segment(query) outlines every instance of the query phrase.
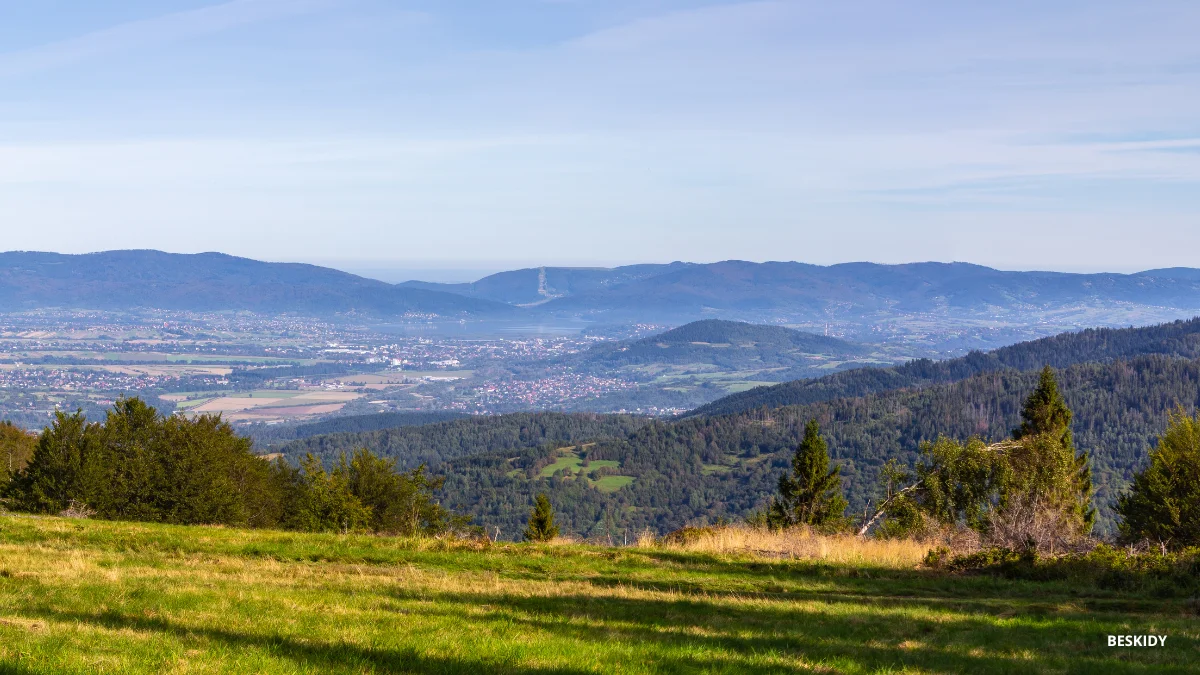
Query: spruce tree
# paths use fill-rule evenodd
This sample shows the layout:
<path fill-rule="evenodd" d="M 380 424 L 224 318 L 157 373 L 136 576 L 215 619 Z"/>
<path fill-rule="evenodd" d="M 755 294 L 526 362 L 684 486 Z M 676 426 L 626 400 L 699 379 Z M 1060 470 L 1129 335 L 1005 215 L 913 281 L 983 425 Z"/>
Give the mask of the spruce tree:
<path fill-rule="evenodd" d="M 794 454 L 791 474 L 782 475 L 779 480 L 779 496 L 772 501 L 767 514 L 768 524 L 779 528 L 800 525 L 807 525 L 820 528 L 831 528 L 841 523 L 847 502 L 841 494 L 840 467 L 829 468 L 830 461 L 826 442 L 821 436 L 818 422 L 814 419 L 807 423 L 802 440 Z"/>
<path fill-rule="evenodd" d="M 1021 413 L 1022 423 L 1012 434 L 1014 440 L 1024 440 L 1039 457 L 1033 459 L 1033 465 L 1013 467 L 1017 474 L 1023 468 L 1055 474 L 1050 468 L 1059 460 L 1070 463 L 1069 476 L 1059 476 L 1055 481 L 1066 485 L 1038 485 L 1029 481 L 1037 476 L 1014 476 L 1016 481 L 1046 492 L 1073 492 L 1075 510 L 1082 521 L 1084 531 L 1090 531 L 1095 521 L 1095 510 L 1090 506 L 1093 489 L 1089 458 L 1086 452 L 1076 452 L 1070 427 L 1072 414 L 1059 390 L 1053 369 L 1048 364 L 1041 372 L 1038 386 L 1026 401 Z"/>
<path fill-rule="evenodd" d="M 1149 454 L 1150 465 L 1135 477 L 1129 491 L 1119 497 L 1116 509 L 1123 519 L 1120 528 L 1123 538 L 1131 542 L 1148 540 L 1176 547 L 1200 546 L 1200 413 L 1194 419 L 1179 408 L 1172 416 L 1169 426 Z"/>
<path fill-rule="evenodd" d="M 541 542 L 550 541 L 559 535 L 559 529 L 554 522 L 554 515 L 552 506 L 546 494 L 541 493 L 536 496 L 535 505 L 530 515 L 528 525 L 523 534 L 528 541 Z"/>

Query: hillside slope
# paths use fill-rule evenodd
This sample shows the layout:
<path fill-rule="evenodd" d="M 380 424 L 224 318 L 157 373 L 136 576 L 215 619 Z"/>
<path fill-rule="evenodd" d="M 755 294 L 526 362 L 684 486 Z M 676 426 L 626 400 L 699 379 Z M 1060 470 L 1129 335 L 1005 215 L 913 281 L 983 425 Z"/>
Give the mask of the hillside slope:
<path fill-rule="evenodd" d="M 958 382 L 830 400 L 805 405 L 649 424 L 623 436 L 564 452 L 542 447 L 505 453 L 464 456 L 445 465 L 447 502 L 476 516 L 488 526 L 515 527 L 531 495 L 544 490 L 552 496 L 567 530 L 586 535 L 617 527 L 665 532 L 689 524 L 743 518 L 765 505 L 789 463 L 807 420 L 819 419 L 834 461 L 840 465 L 851 513 L 859 513 L 878 492 L 881 468 L 892 457 L 910 466 L 917 458 L 921 443 L 945 435 L 963 440 L 976 435 L 988 440 L 1003 440 L 1020 421 L 1021 404 L 1037 384 L 1038 372 L 1008 370 L 977 375 Z M 1200 406 L 1200 361 L 1155 355 L 1106 363 L 1082 363 L 1060 371 L 1060 386 L 1072 411 L 1076 447 L 1091 454 L 1101 532 L 1113 527 L 1112 502 L 1143 463 L 1148 449 L 1166 426 L 1168 413 L 1179 404 L 1190 410 Z"/>
<path fill-rule="evenodd" d="M 401 469 L 411 469 L 423 464 L 435 467 L 458 457 L 539 446 L 543 444 L 563 444 L 608 437 L 620 437 L 648 423 L 648 419 L 625 415 L 575 414 L 544 412 L 472 417 L 416 426 L 407 426 L 360 432 L 349 432 L 320 435 L 293 441 L 283 446 L 280 451 L 292 459 L 297 459 L 310 452 L 327 463 L 334 461 L 342 452 L 351 453 L 359 447 L 366 447 L 381 455 L 396 459 Z"/>
<path fill-rule="evenodd" d="M 509 316 L 515 309 L 500 303 L 431 290 L 399 287 L 335 270 L 306 264 L 262 262 L 218 253 L 174 254 L 148 250 L 128 250 L 77 255 L 31 252 L 0 252 L 0 311 L 20 311 L 41 308 L 89 309 L 121 311 L 140 308 L 198 311 L 240 310 L 264 313 L 292 313 L 317 316 L 348 315 L 393 318 L 410 312 L 448 316 Z"/>
<path fill-rule="evenodd" d="M 923 359 L 888 368 L 868 368 L 836 373 L 819 379 L 794 381 L 750 390 L 725 397 L 691 411 L 688 416 L 729 414 L 762 407 L 770 408 L 813 403 L 843 397 L 861 396 L 894 389 L 957 381 L 974 375 L 1006 369 L 1030 370 L 1049 365 L 1060 368 L 1079 363 L 1158 354 L 1200 359 L 1200 317 L 1190 320 L 1145 327 L 1119 329 L 1097 328 L 1025 342 L 984 353 L 976 352 L 964 357 L 942 361 Z"/>

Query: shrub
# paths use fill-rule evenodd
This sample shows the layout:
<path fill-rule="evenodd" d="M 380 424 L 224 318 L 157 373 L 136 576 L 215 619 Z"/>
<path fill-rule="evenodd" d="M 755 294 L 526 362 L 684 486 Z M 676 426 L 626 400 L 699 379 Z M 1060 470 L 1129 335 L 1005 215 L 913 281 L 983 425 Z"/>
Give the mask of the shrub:
<path fill-rule="evenodd" d="M 930 552 L 925 563 L 930 567 L 953 572 L 987 574 L 1008 578 L 1038 581 L 1063 580 L 1107 590 L 1133 591 L 1159 597 L 1188 597 L 1200 594 L 1200 547 L 1171 552 L 1158 549 L 1141 551 L 1100 544 L 1090 550 L 1051 557 L 1041 556 L 1033 549 L 1019 551 L 1003 548 L 989 548 L 968 555 L 948 556 L 948 551 Z"/>

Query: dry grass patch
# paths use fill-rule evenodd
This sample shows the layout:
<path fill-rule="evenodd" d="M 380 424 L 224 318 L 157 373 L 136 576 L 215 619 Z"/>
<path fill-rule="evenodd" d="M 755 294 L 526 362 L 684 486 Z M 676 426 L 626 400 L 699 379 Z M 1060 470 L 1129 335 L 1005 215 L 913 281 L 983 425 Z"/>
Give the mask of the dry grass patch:
<path fill-rule="evenodd" d="M 776 531 L 740 526 L 717 528 L 694 528 L 682 531 L 679 536 L 656 539 L 651 536 L 642 536 L 637 543 L 641 547 L 653 547 L 681 551 L 721 554 L 747 554 L 775 558 L 815 560 L 837 564 L 872 566 L 894 568 L 912 568 L 918 566 L 931 548 L 930 544 L 914 540 L 883 540 L 843 534 L 823 535 L 806 528 L 798 528 Z"/>

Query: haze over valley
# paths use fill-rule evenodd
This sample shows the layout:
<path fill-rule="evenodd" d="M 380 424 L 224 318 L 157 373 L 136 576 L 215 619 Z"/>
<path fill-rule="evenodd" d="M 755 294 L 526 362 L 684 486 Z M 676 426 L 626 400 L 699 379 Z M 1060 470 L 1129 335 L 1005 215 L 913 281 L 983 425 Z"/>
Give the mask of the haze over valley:
<path fill-rule="evenodd" d="M 545 410 L 672 416 L 748 389 L 863 367 L 883 367 L 919 358 L 942 359 L 1084 327 L 1146 325 L 1200 314 L 1200 271 L 1177 269 L 1128 274 L 1009 273 L 962 263 L 806 265 L 798 263 L 676 263 L 607 269 L 544 267 L 494 274 L 469 284 L 386 283 L 311 265 L 260 262 L 221 254 L 178 255 L 153 251 L 114 251 L 83 255 L 13 252 L 0 254 L 0 308 L 5 311 L 0 339 L 0 415 L 37 429 L 57 410 L 83 409 L 94 417 L 122 395 L 142 395 L 166 412 L 215 413 L 263 439 L 284 439 L 295 425 L 331 417 L 389 412 L 487 414 Z"/>

